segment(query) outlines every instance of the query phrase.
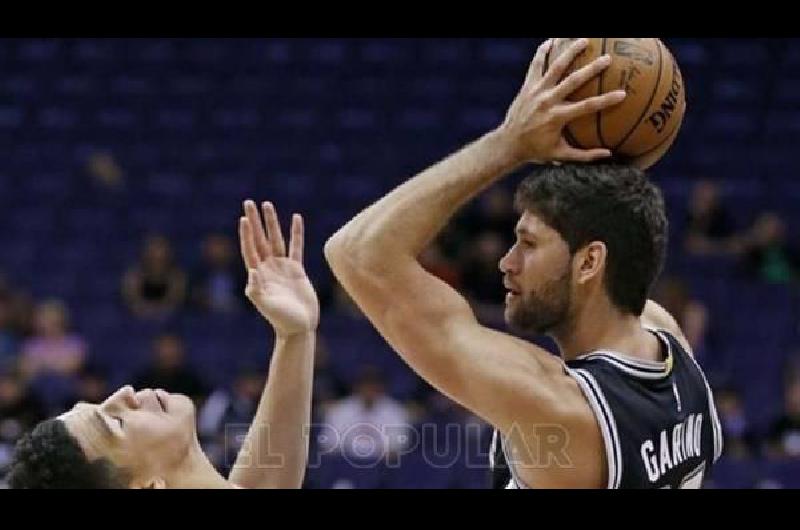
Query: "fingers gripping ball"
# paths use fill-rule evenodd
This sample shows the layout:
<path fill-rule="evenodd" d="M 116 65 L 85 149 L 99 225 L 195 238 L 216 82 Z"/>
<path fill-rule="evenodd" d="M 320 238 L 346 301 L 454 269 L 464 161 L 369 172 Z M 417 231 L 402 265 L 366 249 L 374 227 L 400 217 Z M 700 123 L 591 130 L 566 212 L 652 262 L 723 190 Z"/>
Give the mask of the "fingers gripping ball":
<path fill-rule="evenodd" d="M 568 124 L 564 132 L 569 142 L 577 148 L 609 148 L 617 160 L 635 164 L 644 169 L 651 166 L 663 157 L 678 135 L 686 108 L 684 84 L 679 67 L 673 56 L 660 40 L 655 38 L 590 38 L 588 46 L 569 67 L 564 77 L 602 55 L 609 54 L 612 59 L 611 65 L 603 72 L 574 92 L 568 99 L 578 101 L 619 89 L 625 89 L 628 95 L 622 103 L 608 109 L 576 119 Z M 575 39 L 563 38 L 556 41 L 545 59 L 544 72 Z"/>

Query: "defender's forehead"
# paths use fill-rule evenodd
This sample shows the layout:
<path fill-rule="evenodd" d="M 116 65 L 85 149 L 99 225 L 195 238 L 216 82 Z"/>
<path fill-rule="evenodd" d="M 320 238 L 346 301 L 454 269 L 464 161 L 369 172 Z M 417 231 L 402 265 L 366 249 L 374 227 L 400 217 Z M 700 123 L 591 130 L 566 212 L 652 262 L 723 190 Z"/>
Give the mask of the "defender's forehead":
<path fill-rule="evenodd" d="M 97 458 L 104 454 L 108 448 L 112 437 L 110 429 L 101 416 L 98 405 L 83 403 L 78 403 L 73 408 L 57 417 L 57 419 L 64 422 L 68 431 L 76 438 L 89 459 Z"/>

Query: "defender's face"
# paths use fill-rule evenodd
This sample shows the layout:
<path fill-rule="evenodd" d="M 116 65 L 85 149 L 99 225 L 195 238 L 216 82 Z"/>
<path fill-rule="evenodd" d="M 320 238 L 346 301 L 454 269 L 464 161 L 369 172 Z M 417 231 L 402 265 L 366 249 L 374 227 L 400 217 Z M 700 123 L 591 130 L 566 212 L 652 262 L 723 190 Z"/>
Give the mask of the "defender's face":
<path fill-rule="evenodd" d="M 107 458 L 114 464 L 130 473 L 134 482 L 147 480 L 153 477 L 162 477 L 179 465 L 196 439 L 194 404 L 188 397 L 159 390 L 146 389 L 136 392 L 129 386 L 124 386 L 100 404 L 80 403 L 61 416 L 71 434 L 75 436 L 90 460 L 103 457 Z"/>

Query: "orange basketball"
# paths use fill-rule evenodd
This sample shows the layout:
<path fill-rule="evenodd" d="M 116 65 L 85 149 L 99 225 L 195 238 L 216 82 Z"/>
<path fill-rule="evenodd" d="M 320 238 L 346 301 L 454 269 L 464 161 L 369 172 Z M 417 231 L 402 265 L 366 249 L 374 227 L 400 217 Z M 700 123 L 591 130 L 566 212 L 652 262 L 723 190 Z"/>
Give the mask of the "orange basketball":
<path fill-rule="evenodd" d="M 609 148 L 617 160 L 633 164 L 643 169 L 651 166 L 663 157 L 678 135 L 686 108 L 684 85 L 680 70 L 673 56 L 658 38 L 590 38 L 587 48 L 575 59 L 565 75 L 584 66 L 601 55 L 608 54 L 612 57 L 612 64 L 601 74 L 580 88 L 569 97 L 571 102 L 623 88 L 628 94 L 622 103 L 606 110 L 577 119 L 567 125 L 565 135 L 570 143 L 579 148 Z M 549 66 L 575 39 L 558 39 L 545 60 L 545 71 Z"/>

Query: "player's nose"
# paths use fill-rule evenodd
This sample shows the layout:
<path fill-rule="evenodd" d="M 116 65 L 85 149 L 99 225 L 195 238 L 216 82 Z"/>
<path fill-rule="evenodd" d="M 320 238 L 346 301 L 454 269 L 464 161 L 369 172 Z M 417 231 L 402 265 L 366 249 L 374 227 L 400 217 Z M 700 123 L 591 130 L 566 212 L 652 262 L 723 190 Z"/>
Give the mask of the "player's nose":
<path fill-rule="evenodd" d="M 513 267 L 512 256 L 512 249 L 509 249 L 507 253 L 499 260 L 498 265 L 499 270 L 504 274 L 512 274 L 516 272 Z"/>
<path fill-rule="evenodd" d="M 140 402 L 132 386 L 126 385 L 119 389 L 106 399 L 102 406 L 111 407 L 116 407 L 137 408 L 140 406 Z"/>

